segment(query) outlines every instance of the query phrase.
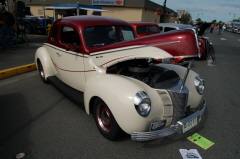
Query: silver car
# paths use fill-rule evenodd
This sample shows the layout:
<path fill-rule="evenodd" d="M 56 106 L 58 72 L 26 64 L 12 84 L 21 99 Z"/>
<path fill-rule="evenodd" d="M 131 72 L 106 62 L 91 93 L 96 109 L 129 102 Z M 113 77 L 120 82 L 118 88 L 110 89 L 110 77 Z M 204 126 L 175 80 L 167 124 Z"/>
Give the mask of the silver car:
<path fill-rule="evenodd" d="M 160 33 L 167 32 L 172 30 L 187 29 L 188 28 L 192 29 L 195 28 L 190 25 L 185 24 L 171 23 L 160 23 L 158 24 L 160 28 Z"/>

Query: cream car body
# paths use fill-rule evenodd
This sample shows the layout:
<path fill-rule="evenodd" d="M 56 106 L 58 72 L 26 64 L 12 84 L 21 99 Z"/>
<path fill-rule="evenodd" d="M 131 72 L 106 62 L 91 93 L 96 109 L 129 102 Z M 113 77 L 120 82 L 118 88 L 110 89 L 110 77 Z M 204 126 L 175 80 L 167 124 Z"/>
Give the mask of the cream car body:
<path fill-rule="evenodd" d="M 93 114 L 99 130 L 105 137 L 112 140 L 118 137 L 118 133 L 120 129 L 129 134 L 132 134 L 132 139 L 139 141 L 155 139 L 169 135 L 176 132 L 182 133 L 193 127 L 201 120 L 201 116 L 205 108 L 205 104 L 202 97 L 202 88 L 196 86 L 196 79 L 198 74 L 184 67 L 170 64 L 164 64 L 157 61 L 159 59 L 164 61 L 174 56 L 157 47 L 159 45 L 170 45 L 175 43 L 175 41 L 159 42 L 154 39 L 160 39 L 161 35 L 152 36 L 140 39 L 134 39 L 134 33 L 130 25 L 126 22 L 112 18 L 93 16 L 82 16 L 80 17 L 71 17 L 61 19 L 55 22 L 49 36 L 48 40 L 36 52 L 35 57 L 35 61 L 39 70 L 42 80 L 46 83 L 50 82 L 65 94 L 81 104 L 87 114 Z M 91 44 L 92 41 L 88 42 L 87 36 L 90 36 L 93 29 L 97 29 L 105 27 L 109 29 L 109 25 L 114 28 L 115 40 L 112 44 L 107 44 L 108 41 Z M 184 114 L 192 109 L 196 110 L 189 116 L 185 117 Z M 148 137 L 148 133 L 153 133 L 158 134 L 153 137 Z M 182 128 L 185 123 L 191 124 L 186 128 Z M 202 83 L 201 78 L 197 82 Z M 175 115 L 176 111 L 181 115 Z M 176 101 L 182 101 L 177 104 Z M 187 72 L 188 76 L 184 76 Z M 177 96 L 178 100 L 174 99 Z M 89 40 L 95 40 L 94 38 Z M 194 124 L 192 125 L 192 119 Z"/>

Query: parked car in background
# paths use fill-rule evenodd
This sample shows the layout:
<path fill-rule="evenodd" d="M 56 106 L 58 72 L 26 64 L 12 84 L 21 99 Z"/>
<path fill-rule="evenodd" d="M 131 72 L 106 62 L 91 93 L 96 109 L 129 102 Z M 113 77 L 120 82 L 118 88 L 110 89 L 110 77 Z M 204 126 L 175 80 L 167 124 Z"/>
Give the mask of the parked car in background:
<path fill-rule="evenodd" d="M 26 16 L 23 18 L 18 18 L 18 20 L 20 27 L 21 28 L 25 31 L 23 32 L 30 34 L 34 32 L 38 32 L 40 31 L 42 33 L 46 33 L 46 29 L 48 24 L 52 24 L 52 19 L 48 18 L 44 18 L 40 16 Z"/>
<path fill-rule="evenodd" d="M 176 133 L 184 133 L 194 127 L 201 121 L 206 105 L 203 98 L 204 86 L 204 80 L 196 73 L 188 68 L 172 64 L 165 64 L 158 61 L 158 59 L 167 59 L 174 58 L 174 56 L 163 50 L 161 46 L 172 48 L 179 47 L 179 42 L 174 40 L 170 42 L 164 39 L 167 35 L 172 36 L 187 34 L 188 37 L 193 32 L 189 31 L 167 33 L 163 35 L 159 34 L 139 38 L 135 38 L 135 34 L 133 28 L 128 22 L 118 19 L 101 16 L 86 16 L 82 15 L 62 18 L 54 22 L 47 41 L 36 51 L 35 60 L 41 78 L 43 82 L 50 83 L 56 87 L 71 100 L 77 103 L 81 107 L 83 107 L 87 114 L 93 114 L 97 126 L 101 134 L 108 139 L 111 140 L 118 138 L 123 131 L 131 135 L 132 140 L 139 141 L 151 140 L 167 136 Z"/>
<path fill-rule="evenodd" d="M 240 33 L 240 22 L 233 22 L 232 25 L 232 32 L 236 33 Z"/>
<path fill-rule="evenodd" d="M 130 22 L 130 23 L 134 29 L 135 32 L 137 37 L 142 37 L 155 34 L 159 34 L 160 30 L 160 28 L 156 23 L 150 22 Z"/>
<path fill-rule="evenodd" d="M 161 33 L 166 32 L 173 30 L 188 29 L 188 28 L 192 29 L 193 27 L 193 26 L 185 24 L 171 23 L 158 23 L 159 27 L 160 27 L 160 31 Z"/>
<path fill-rule="evenodd" d="M 186 24 L 170 23 L 160 23 L 158 24 L 160 28 L 161 31 L 159 32 L 167 32 L 173 30 L 188 29 L 194 29 L 196 30 L 198 35 L 201 36 L 202 36 L 202 35 L 209 26 L 210 28 L 211 23 L 203 22 L 199 22 L 193 25 L 194 26 Z"/>

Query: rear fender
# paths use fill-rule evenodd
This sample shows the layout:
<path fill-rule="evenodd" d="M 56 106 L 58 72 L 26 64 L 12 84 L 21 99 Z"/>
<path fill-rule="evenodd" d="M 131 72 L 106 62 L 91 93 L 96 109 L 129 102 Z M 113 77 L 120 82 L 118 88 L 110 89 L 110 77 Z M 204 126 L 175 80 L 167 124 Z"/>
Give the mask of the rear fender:
<path fill-rule="evenodd" d="M 51 64 L 53 67 L 52 61 L 51 63 L 51 59 L 45 47 L 42 47 L 38 48 L 35 54 L 35 62 L 38 70 L 38 61 L 39 59 L 43 67 L 45 75 L 45 79 L 46 78 L 50 76 L 53 76 L 54 74 L 51 68 Z"/>

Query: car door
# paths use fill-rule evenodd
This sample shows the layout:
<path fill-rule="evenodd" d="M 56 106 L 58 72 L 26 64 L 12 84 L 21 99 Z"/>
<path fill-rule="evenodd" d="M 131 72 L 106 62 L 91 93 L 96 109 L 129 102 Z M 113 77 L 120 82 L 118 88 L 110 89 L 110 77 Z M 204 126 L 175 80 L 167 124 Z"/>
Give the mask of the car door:
<path fill-rule="evenodd" d="M 83 61 L 84 56 L 80 51 L 81 45 L 80 37 L 78 32 L 76 28 L 70 24 L 65 24 L 65 23 L 58 26 L 59 31 L 58 32 L 58 40 L 55 45 L 55 49 L 51 51 L 50 57 L 57 72 L 56 76 L 62 81 L 68 85 L 80 91 L 84 90 L 85 80 L 84 64 Z"/>

